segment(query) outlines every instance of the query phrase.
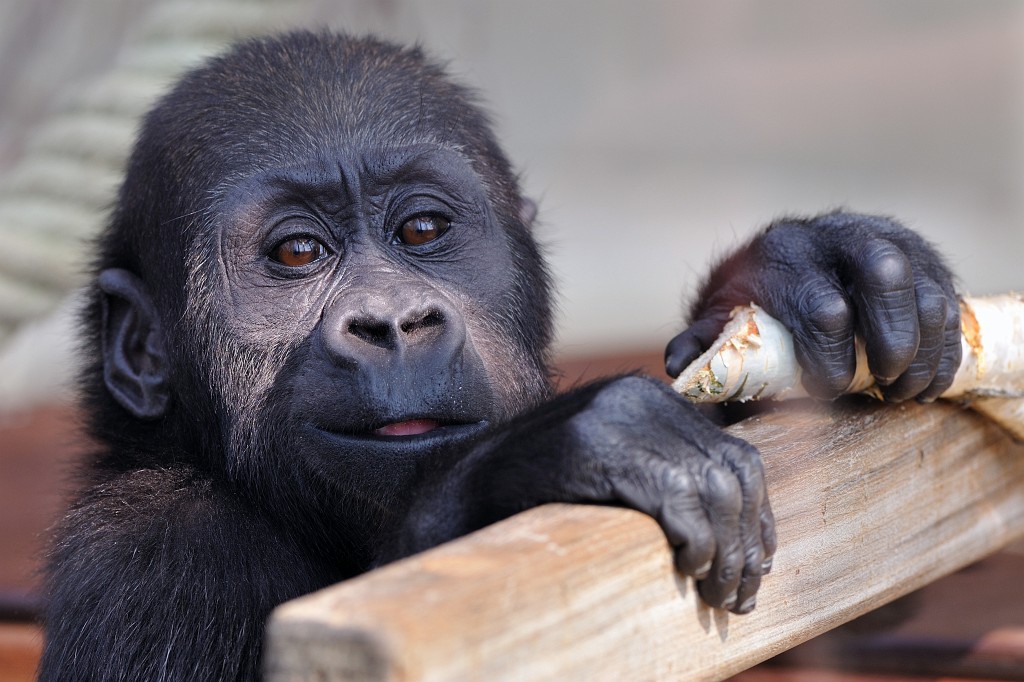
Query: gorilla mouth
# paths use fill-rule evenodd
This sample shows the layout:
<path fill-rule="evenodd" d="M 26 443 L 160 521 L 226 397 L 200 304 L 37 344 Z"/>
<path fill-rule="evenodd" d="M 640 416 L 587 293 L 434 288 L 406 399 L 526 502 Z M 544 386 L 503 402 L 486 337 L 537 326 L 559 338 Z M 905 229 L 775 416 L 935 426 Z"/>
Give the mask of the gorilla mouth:
<path fill-rule="evenodd" d="M 316 429 L 333 440 L 390 443 L 396 445 L 403 443 L 427 443 L 435 440 L 454 441 L 476 436 L 488 427 L 488 422 L 484 420 L 475 421 L 456 419 L 447 419 L 435 416 L 417 416 L 408 418 L 400 417 L 396 420 L 361 429 L 354 429 L 335 426 L 317 425 Z"/>
<path fill-rule="evenodd" d="M 415 436 L 424 434 L 434 430 L 442 425 L 437 419 L 411 419 L 405 421 L 390 423 L 383 426 L 372 431 L 373 435 L 389 437 L 394 437 Z"/>

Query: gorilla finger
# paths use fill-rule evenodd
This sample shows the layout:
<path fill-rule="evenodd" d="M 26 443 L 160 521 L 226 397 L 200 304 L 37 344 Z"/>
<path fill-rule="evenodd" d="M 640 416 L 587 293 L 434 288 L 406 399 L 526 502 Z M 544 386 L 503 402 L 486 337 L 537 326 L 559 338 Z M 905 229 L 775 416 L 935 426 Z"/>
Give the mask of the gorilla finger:
<path fill-rule="evenodd" d="M 900 402 L 918 396 L 923 396 L 925 391 L 934 384 L 934 379 L 941 365 L 944 349 L 942 342 L 935 348 L 922 348 L 915 359 L 903 374 L 896 381 L 889 385 L 881 387 L 881 391 L 885 400 L 889 402 Z"/>
<path fill-rule="evenodd" d="M 761 540 L 764 551 L 764 559 L 762 563 L 762 574 L 768 574 L 772 570 L 773 560 L 777 547 L 777 540 L 774 515 L 771 509 L 767 495 L 762 502 L 760 513 L 761 531 Z"/>
<path fill-rule="evenodd" d="M 920 341 L 918 346 L 922 349 L 936 349 L 941 354 L 944 347 L 945 333 L 950 322 L 949 307 L 956 307 L 956 302 L 949 299 L 943 289 L 934 280 L 922 278 L 917 280 L 915 287 L 916 303 L 918 316 Z"/>
<path fill-rule="evenodd" d="M 763 525 L 767 496 L 765 488 L 763 465 L 757 449 L 743 441 L 734 441 L 725 453 L 740 484 L 743 495 L 743 501 L 740 518 L 740 529 L 744 560 L 735 603 L 731 610 L 737 613 L 749 613 L 756 603 L 756 594 L 761 582 L 761 576 L 770 565 L 765 565 L 767 557 Z M 772 551 L 774 551 L 774 533 L 772 533 Z"/>
<path fill-rule="evenodd" d="M 924 402 L 930 402 L 936 399 L 951 386 L 961 362 L 962 356 L 961 326 L 959 305 L 954 303 L 947 307 L 945 327 L 943 338 L 943 349 L 936 373 L 930 385 L 918 396 L 918 400 Z"/>
<path fill-rule="evenodd" d="M 728 319 L 728 314 L 702 318 L 696 321 L 687 329 L 672 339 L 666 346 L 665 355 L 666 372 L 672 377 L 676 377 L 692 362 L 711 346 L 723 329 Z"/>
<path fill-rule="evenodd" d="M 922 280 L 917 283 L 917 306 L 920 334 L 920 342 L 916 356 L 907 369 L 895 382 L 882 388 L 883 397 L 890 402 L 899 402 L 919 395 L 932 383 L 945 350 L 945 340 L 944 336 L 948 306 L 945 294 L 937 284 L 929 280 Z"/>
<path fill-rule="evenodd" d="M 724 550 L 720 548 L 713 561 L 709 572 L 706 577 L 697 581 L 697 589 L 703 601 L 711 607 L 731 611 L 737 608 L 739 588 L 743 567 L 743 556 L 738 547 L 731 547 Z"/>
<path fill-rule="evenodd" d="M 746 550 L 743 571 L 737 591 L 737 596 L 735 604 L 731 610 L 735 613 L 740 614 L 750 613 L 756 605 L 756 595 L 761 583 L 762 577 L 765 573 L 764 560 L 764 553 L 759 543 L 752 543 Z"/>
<path fill-rule="evenodd" d="M 674 548 L 675 564 L 680 572 L 700 579 L 710 571 L 716 548 L 716 539 L 707 513 L 704 509 L 697 486 L 689 475 L 667 467 L 662 473 L 641 477 L 618 477 L 611 482 L 613 495 L 628 506 L 648 514 L 658 522 L 670 545 Z"/>
<path fill-rule="evenodd" d="M 740 526 L 745 545 L 749 548 L 756 545 L 762 556 L 763 572 L 769 572 L 776 547 L 775 521 L 767 492 L 763 462 L 758 449 L 744 440 L 730 437 L 724 444 L 713 448 L 709 456 L 730 469 L 739 481 L 743 498 L 741 512 Z"/>
<path fill-rule="evenodd" d="M 747 504 L 742 515 L 743 549 L 744 563 L 734 605 L 731 610 L 736 613 L 743 614 L 751 612 L 756 604 L 756 595 L 761 583 L 761 576 L 771 568 L 770 556 L 767 552 L 769 548 L 765 545 L 762 525 L 763 513 L 763 500 L 759 499 Z"/>
<path fill-rule="evenodd" d="M 880 238 L 874 238 L 867 241 L 855 255 L 850 278 L 860 324 L 860 330 L 865 342 L 869 366 L 879 385 L 891 384 L 906 371 L 917 354 L 920 338 L 916 292 L 912 266 L 906 255 L 893 242 Z"/>
<path fill-rule="evenodd" d="M 698 590 L 705 602 L 715 608 L 734 609 L 737 603 L 737 594 L 745 562 L 744 549 L 740 534 L 741 492 L 739 482 L 732 474 L 717 466 L 709 466 L 703 479 L 705 490 L 703 497 L 716 541 L 716 551 L 709 575 L 698 582 Z"/>
<path fill-rule="evenodd" d="M 683 540 L 674 546 L 673 556 L 675 568 L 679 573 L 691 576 L 698 580 L 706 578 L 712 569 L 716 548 L 714 537 L 710 525 L 704 517 L 694 516 L 693 525 L 689 527 L 690 538 Z"/>
<path fill-rule="evenodd" d="M 850 305 L 844 294 L 823 278 L 809 281 L 797 298 L 797 317 L 792 320 L 782 319 L 793 333 L 794 349 L 798 360 L 805 373 L 803 384 L 810 394 L 822 398 L 832 398 L 844 391 L 853 380 L 856 363 L 853 316 Z"/>
<path fill-rule="evenodd" d="M 774 524 L 768 502 L 763 464 L 759 453 L 755 447 L 740 439 L 730 439 L 724 446 L 715 448 L 712 457 L 720 457 L 722 464 L 731 470 L 739 484 L 742 496 L 740 516 L 740 531 L 745 545 L 756 545 L 763 555 L 766 548 L 764 523 L 767 518 L 772 527 L 767 531 L 770 538 L 770 549 L 774 553 Z"/>
<path fill-rule="evenodd" d="M 711 570 L 715 554 L 718 547 L 711 520 L 693 486 L 686 486 L 670 491 L 656 518 L 674 549 L 674 560 L 677 570 L 684 574 L 700 579 L 704 578 Z"/>

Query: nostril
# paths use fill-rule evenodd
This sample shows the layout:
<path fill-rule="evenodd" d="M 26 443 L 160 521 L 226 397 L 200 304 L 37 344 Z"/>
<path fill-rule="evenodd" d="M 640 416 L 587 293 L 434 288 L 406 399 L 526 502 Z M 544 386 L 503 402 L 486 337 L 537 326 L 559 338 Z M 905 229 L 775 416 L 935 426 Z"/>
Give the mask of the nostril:
<path fill-rule="evenodd" d="M 391 339 L 391 328 L 389 324 L 371 319 L 354 319 L 348 325 L 347 330 L 349 334 L 365 342 L 375 345 L 385 345 L 389 343 Z"/>
<path fill-rule="evenodd" d="M 353 349 L 366 345 L 388 350 L 397 350 L 400 346 L 429 344 L 445 335 L 447 316 L 442 308 L 432 306 L 427 308 L 411 309 L 402 314 L 391 314 L 390 310 L 380 314 L 364 311 L 354 312 L 342 323 L 340 330 L 349 343 L 354 343 Z"/>
<path fill-rule="evenodd" d="M 412 316 L 412 318 L 402 323 L 400 326 L 401 331 L 406 334 L 411 334 L 415 332 L 429 328 L 443 326 L 445 321 L 444 316 L 440 311 L 433 309 L 421 314 Z"/>

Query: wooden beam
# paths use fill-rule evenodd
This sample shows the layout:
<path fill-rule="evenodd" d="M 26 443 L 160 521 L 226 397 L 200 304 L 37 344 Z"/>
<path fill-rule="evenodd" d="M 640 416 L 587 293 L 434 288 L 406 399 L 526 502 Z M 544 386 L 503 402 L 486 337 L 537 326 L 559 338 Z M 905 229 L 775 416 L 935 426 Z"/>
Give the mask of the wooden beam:
<path fill-rule="evenodd" d="M 744 617 L 713 610 L 700 603 L 691 582 L 673 572 L 667 545 L 655 523 L 639 513 L 616 508 L 562 505 L 537 508 L 467 537 L 279 607 L 269 623 L 267 669 L 269 680 L 603 680 L 722 679 L 983 557 L 1024 534 L 1024 448 L 979 415 L 950 404 L 885 406 L 859 403 L 830 409 L 792 409 L 740 423 L 729 430 L 757 445 L 764 456 L 780 542 L 772 574 L 764 580 L 755 612 Z"/>

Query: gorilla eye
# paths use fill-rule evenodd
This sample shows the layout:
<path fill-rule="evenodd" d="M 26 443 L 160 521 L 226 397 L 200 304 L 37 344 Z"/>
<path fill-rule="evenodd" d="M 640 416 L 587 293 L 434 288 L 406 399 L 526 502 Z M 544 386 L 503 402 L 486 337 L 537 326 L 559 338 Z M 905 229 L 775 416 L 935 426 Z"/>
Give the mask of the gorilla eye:
<path fill-rule="evenodd" d="M 326 255 L 327 249 L 322 243 L 310 237 L 298 237 L 285 240 L 274 247 L 270 255 L 272 259 L 288 267 L 302 267 L 318 260 Z"/>
<path fill-rule="evenodd" d="M 425 214 L 416 216 L 404 222 L 401 226 L 396 237 L 402 243 L 413 246 L 425 244 L 438 238 L 446 232 L 450 226 L 450 222 L 441 216 Z"/>

